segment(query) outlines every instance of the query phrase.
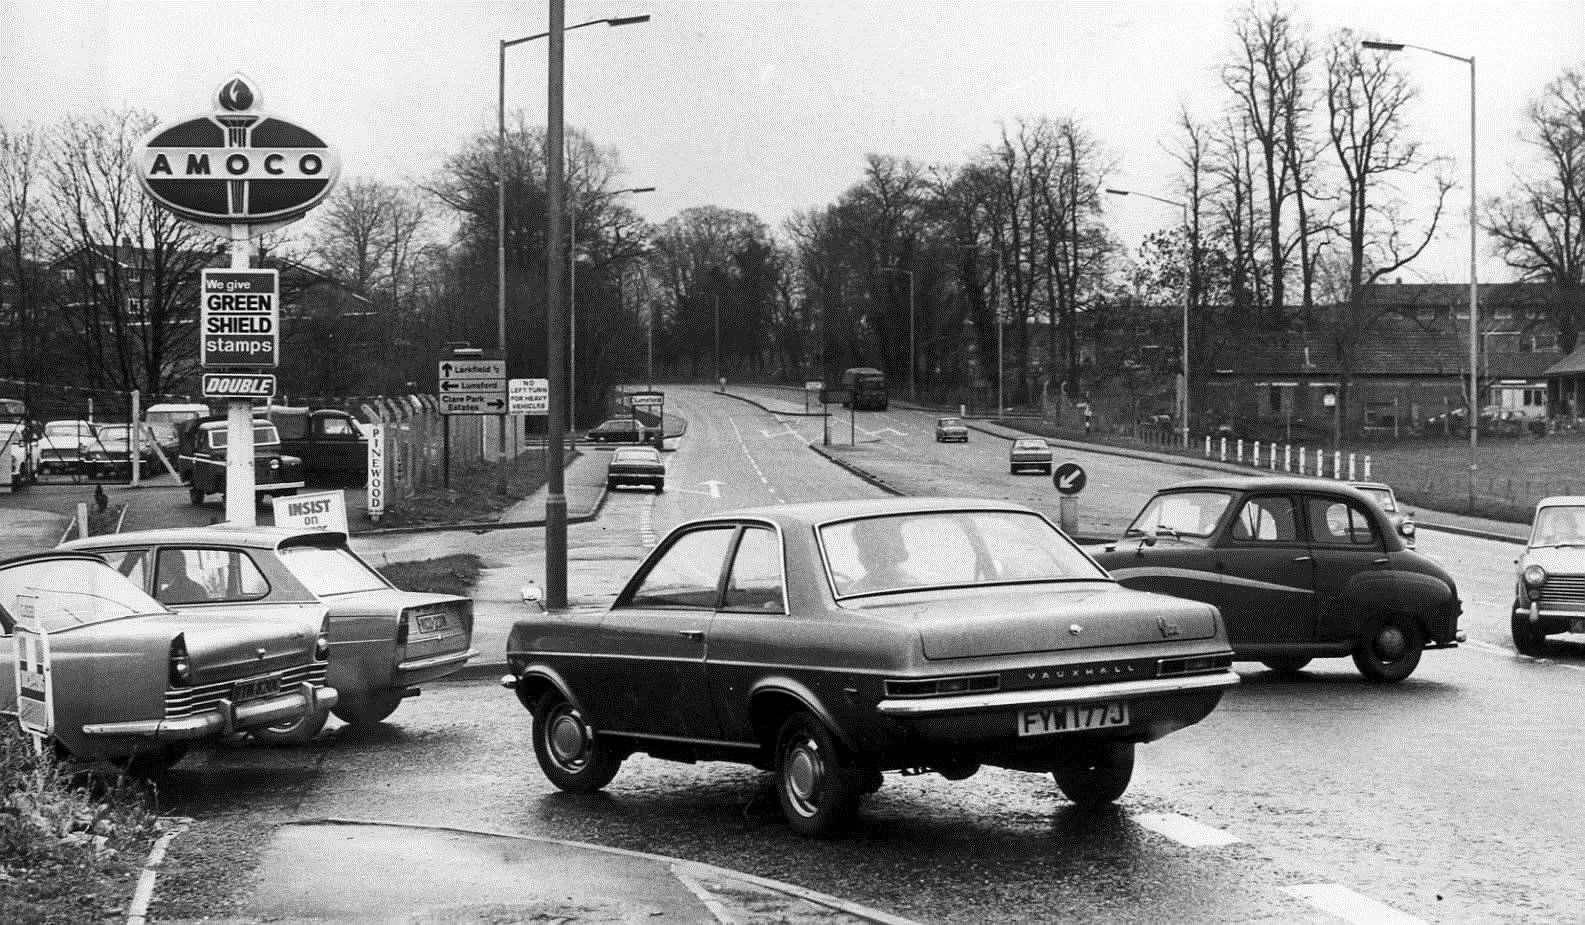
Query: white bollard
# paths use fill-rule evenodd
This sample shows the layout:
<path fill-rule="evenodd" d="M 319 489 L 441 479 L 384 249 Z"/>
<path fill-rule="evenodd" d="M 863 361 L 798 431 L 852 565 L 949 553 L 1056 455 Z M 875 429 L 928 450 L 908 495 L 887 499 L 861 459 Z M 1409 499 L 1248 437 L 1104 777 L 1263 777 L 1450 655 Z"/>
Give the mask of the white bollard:
<path fill-rule="evenodd" d="M 1293 448 L 1291 444 L 1284 444 L 1284 454 L 1283 471 L 1292 473 L 1292 450 Z"/>
<path fill-rule="evenodd" d="M 1334 451 L 1333 455 L 1332 474 L 1334 479 L 1341 479 L 1341 459 L 1342 455 L 1340 451 Z"/>
<path fill-rule="evenodd" d="M 1227 461 L 1227 440 L 1224 436 L 1219 439 L 1219 457 L 1220 461 L 1225 462 Z"/>
<path fill-rule="evenodd" d="M 1257 468 L 1260 466 L 1261 441 L 1255 440 L 1253 444 L 1251 464 Z"/>
<path fill-rule="evenodd" d="M 1348 477 L 1350 481 L 1356 480 L 1356 454 L 1350 452 L 1348 459 Z"/>
<path fill-rule="evenodd" d="M 1372 463 L 1370 455 L 1365 455 L 1363 462 L 1363 478 L 1366 480 L 1370 480 L 1372 476 Z"/>
<path fill-rule="evenodd" d="M 1302 446 L 1298 448 L 1298 474 L 1302 476 L 1306 473 L 1307 463 L 1307 448 Z"/>
<path fill-rule="evenodd" d="M 1205 438 L 1205 443 L 1204 454 L 1206 458 L 1210 458 L 1212 455 L 1212 439 L 1208 434 Z"/>
<path fill-rule="evenodd" d="M 1237 463 L 1242 464 L 1244 461 L 1244 442 L 1242 438 L 1236 440 L 1236 454 L 1235 458 Z"/>

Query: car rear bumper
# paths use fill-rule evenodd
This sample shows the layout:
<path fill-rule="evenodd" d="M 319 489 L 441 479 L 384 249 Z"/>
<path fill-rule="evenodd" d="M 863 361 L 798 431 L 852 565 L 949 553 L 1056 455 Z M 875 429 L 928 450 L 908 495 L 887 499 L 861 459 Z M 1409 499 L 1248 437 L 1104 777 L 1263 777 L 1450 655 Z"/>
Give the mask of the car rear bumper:
<path fill-rule="evenodd" d="M 1044 706 L 1169 695 L 1230 688 L 1240 683 L 1238 675 L 1230 670 L 1208 674 L 1173 678 L 1151 679 L 1072 687 L 993 692 L 985 694 L 909 699 L 881 700 L 876 708 L 881 714 L 900 718 L 934 716 L 1034 706 Z"/>
<path fill-rule="evenodd" d="M 308 712 L 332 709 L 339 700 L 335 688 L 315 686 L 308 682 L 300 682 L 291 691 L 270 697 L 237 703 L 222 699 L 217 706 L 185 717 L 92 724 L 84 724 L 83 733 L 93 736 L 134 736 L 166 741 L 183 741 L 230 733 L 291 720 Z"/>
<path fill-rule="evenodd" d="M 401 686 L 408 686 L 448 675 L 479 654 L 477 650 L 470 648 L 460 652 L 454 652 L 401 662 L 395 668 L 394 683 Z"/>

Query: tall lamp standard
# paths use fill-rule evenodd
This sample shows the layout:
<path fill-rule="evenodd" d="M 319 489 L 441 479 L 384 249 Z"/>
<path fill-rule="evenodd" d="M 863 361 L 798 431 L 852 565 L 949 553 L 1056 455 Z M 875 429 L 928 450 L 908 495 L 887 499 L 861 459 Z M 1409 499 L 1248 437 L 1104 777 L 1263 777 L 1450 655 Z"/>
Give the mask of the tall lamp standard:
<path fill-rule="evenodd" d="M 909 284 L 909 367 L 908 382 L 910 401 L 917 401 L 915 370 L 918 360 L 915 339 L 915 274 L 912 270 L 895 267 L 883 267 L 880 272 L 885 273 L 907 274 Z"/>
<path fill-rule="evenodd" d="M 1465 57 L 1418 45 L 1380 41 L 1362 41 L 1362 47 L 1389 52 L 1398 52 L 1408 47 L 1466 63 L 1469 69 L 1469 307 L 1469 389 L 1466 422 L 1469 438 L 1469 461 L 1467 487 L 1469 508 L 1474 509 L 1476 487 L 1478 432 L 1478 306 L 1477 259 L 1476 112 L 1476 60 L 1474 56 Z"/>
<path fill-rule="evenodd" d="M 1186 273 L 1182 317 L 1180 372 L 1182 379 L 1182 388 L 1178 398 L 1180 422 L 1181 445 L 1187 450 L 1190 440 L 1189 417 L 1190 410 L 1189 389 L 1189 348 L 1190 280 L 1195 268 L 1191 266 Z M 1106 193 L 1118 196 L 1135 195 L 1165 204 L 1179 207 L 1183 211 L 1185 228 L 1190 229 L 1188 206 L 1185 202 L 1165 198 L 1142 192 L 1113 188 L 1105 188 Z"/>
<path fill-rule="evenodd" d="M 576 388 L 576 264 L 577 260 L 576 229 L 576 201 L 569 196 L 567 204 L 569 231 L 569 351 L 569 415 L 572 426 L 576 428 L 575 414 L 576 410 L 575 398 Z M 603 199 L 626 193 L 643 193 L 655 191 L 655 186 L 627 188 L 594 194 L 591 199 Z"/>
<path fill-rule="evenodd" d="M 546 286 L 548 403 L 546 466 L 545 550 L 546 562 L 546 608 L 563 611 L 567 605 L 567 506 L 564 481 L 564 439 L 567 427 L 566 404 L 561 397 L 568 384 L 564 353 L 567 333 L 562 290 L 562 223 L 565 198 L 564 145 L 565 0 L 549 0 L 549 37 L 546 140 Z M 613 26 L 649 21 L 648 15 L 594 20 L 571 28 L 603 21 Z"/>

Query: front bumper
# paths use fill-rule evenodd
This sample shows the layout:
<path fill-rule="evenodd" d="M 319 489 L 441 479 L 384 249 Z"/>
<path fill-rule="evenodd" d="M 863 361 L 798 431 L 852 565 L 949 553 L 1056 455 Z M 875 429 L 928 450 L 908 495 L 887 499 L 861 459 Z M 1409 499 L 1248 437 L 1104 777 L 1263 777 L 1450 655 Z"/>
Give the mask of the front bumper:
<path fill-rule="evenodd" d="M 300 682 L 290 691 L 270 697 L 236 703 L 223 699 L 215 707 L 184 717 L 91 724 L 84 724 L 83 733 L 94 736 L 133 736 L 165 741 L 184 741 L 231 733 L 290 720 L 310 712 L 332 709 L 339 700 L 335 688 L 315 686 L 308 682 Z"/>

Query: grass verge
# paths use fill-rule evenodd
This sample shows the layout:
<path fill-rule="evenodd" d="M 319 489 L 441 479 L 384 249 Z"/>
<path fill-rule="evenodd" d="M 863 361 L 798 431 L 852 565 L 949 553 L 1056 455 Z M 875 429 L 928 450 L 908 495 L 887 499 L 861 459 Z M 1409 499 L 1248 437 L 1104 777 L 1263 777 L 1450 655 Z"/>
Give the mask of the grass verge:
<path fill-rule="evenodd" d="M 488 522 L 498 521 L 505 511 L 540 488 L 546 481 L 544 451 L 538 448 L 531 448 L 505 464 L 486 463 L 475 466 L 452 468 L 449 487 L 437 487 L 420 490 L 411 497 L 400 500 L 375 526 L 381 528 Z M 569 463 L 578 456 L 576 449 L 565 452 L 565 461 Z"/>
<path fill-rule="evenodd" d="M 466 596 L 477 582 L 481 567 L 481 557 L 471 554 L 455 554 L 425 561 L 392 563 L 379 567 L 378 571 L 401 590 Z"/>

